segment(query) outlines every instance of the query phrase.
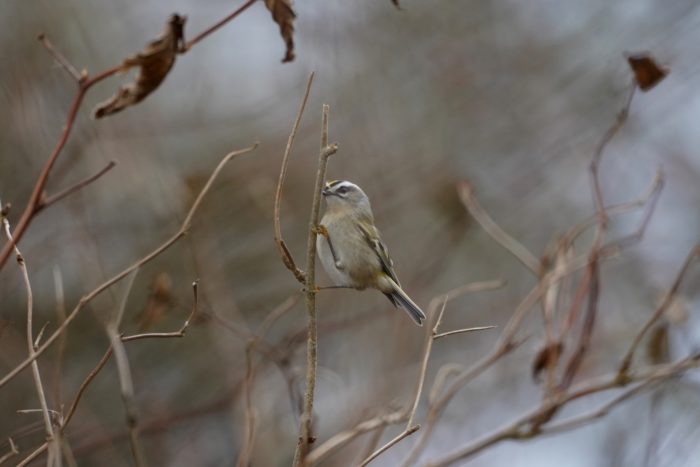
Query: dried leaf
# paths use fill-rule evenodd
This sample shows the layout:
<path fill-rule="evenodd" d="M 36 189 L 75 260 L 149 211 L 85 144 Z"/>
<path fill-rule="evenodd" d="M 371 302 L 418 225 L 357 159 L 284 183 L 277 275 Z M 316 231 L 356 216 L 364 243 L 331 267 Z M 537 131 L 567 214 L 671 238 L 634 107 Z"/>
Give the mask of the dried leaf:
<path fill-rule="evenodd" d="M 643 52 L 642 53 L 628 54 L 627 57 L 628 62 L 633 71 L 636 83 L 642 91 L 648 91 L 665 78 L 669 70 L 658 65 L 649 53 Z"/>
<path fill-rule="evenodd" d="M 670 361 L 670 353 L 668 337 L 668 323 L 662 323 L 653 330 L 649 338 L 647 345 L 647 357 L 650 363 L 657 365 L 667 363 Z"/>
<path fill-rule="evenodd" d="M 294 30 L 294 22 L 296 15 L 292 7 L 292 0 L 265 0 L 265 5 L 271 13 L 274 21 L 279 25 L 280 33 L 286 44 L 286 54 L 282 61 L 283 63 L 293 61 L 295 57 L 293 36 Z"/>
<path fill-rule="evenodd" d="M 144 309 L 138 316 L 138 325 L 140 330 L 145 330 L 150 328 L 164 318 L 168 310 L 173 306 L 174 302 L 172 295 L 172 283 L 170 277 L 167 273 L 163 272 L 157 275 L 153 280 L 150 286 L 151 292 L 147 303 Z"/>
<path fill-rule="evenodd" d="M 177 53 L 184 47 L 184 25 L 187 18 L 174 13 L 169 19 L 160 37 L 146 46 L 144 50 L 136 55 L 126 58 L 122 64 L 122 70 L 126 71 L 135 66 L 140 67 L 133 83 L 121 87 L 113 97 L 97 106 L 94 112 L 94 118 L 101 118 L 118 112 L 141 101 L 156 89 L 163 81 L 174 65 Z"/>
<path fill-rule="evenodd" d="M 532 366 L 532 379 L 538 381 L 540 373 L 550 365 L 556 366 L 563 351 L 563 344 L 560 342 L 556 342 L 542 348 L 537 354 Z"/>

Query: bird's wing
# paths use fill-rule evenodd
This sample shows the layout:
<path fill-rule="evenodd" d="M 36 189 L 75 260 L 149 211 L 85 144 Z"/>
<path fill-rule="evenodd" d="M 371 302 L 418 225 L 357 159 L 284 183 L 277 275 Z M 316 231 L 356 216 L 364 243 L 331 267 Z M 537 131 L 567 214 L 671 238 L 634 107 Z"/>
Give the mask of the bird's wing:
<path fill-rule="evenodd" d="M 387 248 L 381 240 L 378 229 L 372 225 L 368 225 L 361 223 L 357 223 L 358 226 L 368 244 L 377 255 L 381 262 L 383 271 L 392 278 L 393 281 L 400 286 L 400 284 L 394 270 L 392 261 L 389 255 Z"/>

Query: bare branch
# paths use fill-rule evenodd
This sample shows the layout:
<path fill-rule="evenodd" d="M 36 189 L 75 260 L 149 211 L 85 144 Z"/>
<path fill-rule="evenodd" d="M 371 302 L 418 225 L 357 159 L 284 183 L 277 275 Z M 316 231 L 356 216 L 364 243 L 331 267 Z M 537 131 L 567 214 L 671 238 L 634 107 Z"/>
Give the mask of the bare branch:
<path fill-rule="evenodd" d="M 618 114 L 616 120 L 603 136 L 597 146 L 589 168 L 591 179 L 592 189 L 596 210 L 601 226 L 606 226 L 608 218 L 606 213 L 599 179 L 599 168 L 602 158 L 603 153 L 607 145 L 618 132 L 627 119 L 634 95 L 637 88 L 636 84 L 632 83 L 626 102 L 622 110 Z"/>
<path fill-rule="evenodd" d="M 457 184 L 457 189 L 460 199 L 469 212 L 492 238 L 511 253 L 525 266 L 535 275 L 539 275 L 540 267 L 540 261 L 524 246 L 507 233 L 491 219 L 487 212 L 483 209 L 474 195 L 474 189 L 468 182 L 464 181 Z"/>
<path fill-rule="evenodd" d="M 18 454 L 19 454 L 19 452 L 17 448 L 12 439 L 13 438 L 8 438 L 8 442 L 10 446 L 10 450 L 9 452 L 4 454 L 0 459 L 0 465 L 4 464 L 5 462 Z"/>
<path fill-rule="evenodd" d="M 3 377 L 0 381 L 0 388 L 28 366 L 51 345 L 75 318 L 78 314 L 91 300 L 135 270 L 153 260 L 173 245 L 189 231 L 192 219 L 207 192 L 222 169 L 232 158 L 253 151 L 257 146 L 257 144 L 248 148 L 233 152 L 224 157 L 212 173 L 209 179 L 198 195 L 180 229 L 171 237 L 149 253 L 98 286 L 89 293 L 83 296 L 80 301 L 66 318 L 66 319 L 36 351 L 34 356 L 26 359 Z"/>
<path fill-rule="evenodd" d="M 420 425 L 415 425 L 405 430 L 376 451 L 361 463 L 359 467 L 364 467 L 367 465 L 377 457 L 395 445 L 402 440 L 411 435 L 420 429 Z"/>
<path fill-rule="evenodd" d="M 619 377 L 625 379 L 630 368 L 637 348 L 648 331 L 664 314 L 673 301 L 681 286 L 684 278 L 691 266 L 700 256 L 700 244 L 697 244 L 690 252 L 685 259 L 683 264 L 671 287 L 665 295 L 663 300 L 656 310 L 643 326 L 635 337 L 620 366 L 619 373 Z"/>
<path fill-rule="evenodd" d="M 26 333 L 29 358 L 31 359 L 32 375 L 39 400 L 43 416 L 46 434 L 49 441 L 55 448 L 53 425 L 50 414 L 44 391 L 38 364 L 36 360 L 36 350 L 34 345 L 33 328 L 33 295 L 26 262 L 17 246 L 14 247 L 17 262 L 23 277 L 27 299 L 27 326 Z M 5 234 L 8 240 L 8 244 L 13 242 L 10 225 L 6 217 L 2 216 L 2 222 Z M 53 453 L 56 454 L 56 449 Z"/>
<path fill-rule="evenodd" d="M 36 209 L 35 214 L 68 196 L 80 190 L 91 183 L 97 180 L 114 167 L 116 166 L 116 161 L 110 161 L 106 166 L 96 173 L 69 187 L 54 195 L 41 199 L 39 204 Z"/>
<path fill-rule="evenodd" d="M 57 50 L 43 33 L 38 35 L 38 39 L 41 43 L 65 71 L 79 84 L 87 77 L 85 73 L 80 73 L 61 52 Z"/>
<path fill-rule="evenodd" d="M 282 188 L 286 175 L 289 157 L 294 140 L 307 102 L 314 76 L 314 71 L 309 76 L 304 94 L 291 131 L 288 139 L 283 158 L 275 196 L 274 211 L 274 237 L 284 264 L 294 275 L 301 284 L 305 284 L 305 273 L 297 267 L 292 255 L 282 237 L 281 231 L 280 218 Z"/>
<path fill-rule="evenodd" d="M 493 325 L 485 326 L 466 328 L 454 330 L 433 335 L 433 339 L 438 339 L 444 337 L 457 334 L 466 333 L 477 331 L 487 330 L 496 328 L 498 326 Z"/>
<path fill-rule="evenodd" d="M 321 145 L 309 225 L 309 229 L 307 247 L 305 289 L 308 325 L 307 350 L 306 389 L 304 400 L 304 406 L 300 422 L 300 435 L 294 455 L 294 466 L 301 466 L 305 464 L 305 459 L 309 451 L 309 445 L 312 441 L 312 429 L 313 407 L 316 377 L 317 353 L 316 297 L 315 274 L 316 246 L 317 227 L 320 215 L 321 192 L 324 184 L 328 158 L 338 151 L 338 143 L 328 143 L 328 123 L 329 105 L 323 104 L 322 121 Z"/>
<path fill-rule="evenodd" d="M 255 0 L 249 0 L 240 7 L 230 14 L 187 42 L 181 53 L 184 53 L 188 51 L 199 42 L 225 25 L 251 6 L 257 1 Z"/>

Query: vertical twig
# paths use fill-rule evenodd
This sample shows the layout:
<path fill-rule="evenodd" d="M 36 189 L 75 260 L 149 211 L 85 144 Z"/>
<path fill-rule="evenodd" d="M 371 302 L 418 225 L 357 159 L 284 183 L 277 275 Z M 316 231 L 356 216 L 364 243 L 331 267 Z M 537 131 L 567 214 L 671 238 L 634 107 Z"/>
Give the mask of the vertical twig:
<path fill-rule="evenodd" d="M 325 179 L 328 158 L 338 151 L 338 143 L 328 143 L 328 122 L 329 106 L 324 103 L 322 111 L 322 123 L 321 146 L 308 231 L 307 256 L 305 290 L 308 326 L 307 337 L 307 354 L 306 389 L 302 414 L 300 421 L 300 434 L 294 456 L 294 466 L 304 465 L 306 456 L 309 450 L 309 445 L 313 440 L 312 428 L 313 408 L 316 378 L 317 354 L 316 292 L 315 277 L 316 240 L 320 209 L 321 193 Z"/>
<path fill-rule="evenodd" d="M 132 454 L 136 467 L 142 467 L 146 465 L 143 451 L 138 438 L 138 433 L 139 429 L 138 425 L 139 419 L 138 412 L 134 398 L 134 388 L 127 354 L 119 332 L 119 328 L 124 314 L 128 297 L 139 269 L 137 268 L 132 272 L 128 281 L 121 301 L 112 318 L 106 325 L 106 330 L 115 359 L 118 372 L 122 400 L 125 407 L 127 425 L 129 432 L 129 440 Z"/>
<path fill-rule="evenodd" d="M 294 275 L 297 280 L 304 285 L 305 281 L 305 273 L 299 269 L 296 265 L 292 255 L 282 237 L 280 219 L 282 187 L 285 179 L 287 170 L 289 157 L 308 98 L 315 74 L 312 72 L 309 76 L 304 94 L 291 131 L 288 139 L 283 158 L 275 196 L 273 222 L 274 220 L 274 238 L 279 250 L 281 258 L 284 264 Z"/>
<path fill-rule="evenodd" d="M 24 259 L 18 247 L 14 244 L 14 248 L 17 262 L 23 277 L 27 298 L 27 326 L 26 333 L 29 358 L 33 358 L 31 366 L 32 373 L 44 421 L 45 429 L 47 437 L 54 447 L 58 447 L 53 443 L 54 437 L 53 425 L 49 411 L 43 387 L 37 360 L 35 359 L 36 351 L 33 333 L 33 295 L 27 267 Z M 13 240 L 9 222 L 3 214 L 2 219 L 3 228 L 9 244 L 13 244 Z M 52 455 L 58 456 L 60 463 L 60 451 L 57 449 L 52 449 Z"/>

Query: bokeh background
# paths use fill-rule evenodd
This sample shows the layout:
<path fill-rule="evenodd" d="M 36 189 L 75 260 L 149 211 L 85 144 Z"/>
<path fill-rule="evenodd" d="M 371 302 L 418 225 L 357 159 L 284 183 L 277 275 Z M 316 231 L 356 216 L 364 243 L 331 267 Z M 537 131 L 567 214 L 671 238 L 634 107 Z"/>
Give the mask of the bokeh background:
<path fill-rule="evenodd" d="M 470 219 L 456 197 L 455 182 L 469 179 L 491 217 L 537 255 L 569 227 L 593 212 L 587 169 L 595 145 L 623 103 L 631 76 L 622 53 L 649 49 L 672 72 L 655 90 L 635 97 L 629 121 L 608 149 L 600 177 L 608 203 L 637 199 L 663 164 L 667 182 L 644 241 L 604 267 L 600 319 L 581 378 L 615 369 L 628 342 L 670 283 L 700 231 L 700 94 L 700 6 L 695 0 L 553 1 L 403 1 L 404 11 L 397 11 L 388 0 L 319 0 L 296 3 L 296 61 L 281 65 L 285 45 L 262 2 L 181 57 L 163 85 L 142 104 L 99 122 L 90 118 L 90 108 L 111 95 L 125 77 L 111 78 L 91 90 L 47 187 L 53 193 L 116 160 L 119 165 L 99 181 L 39 215 L 21 242 L 35 292 L 35 333 L 46 321 L 50 332 L 57 324 L 54 277 L 59 270 L 69 311 L 86 292 L 159 244 L 176 230 L 210 172 L 225 153 L 260 141 L 260 148 L 227 166 L 196 216 L 192 234 L 139 272 L 129 296 L 122 332 L 177 330 L 191 309 L 191 281 L 200 278 L 201 312 L 185 338 L 127 343 L 142 424 L 142 439 L 151 465 L 188 466 L 233 465 L 244 437 L 243 394 L 246 340 L 236 330 L 256 328 L 271 310 L 301 290 L 281 262 L 273 242 L 272 213 L 274 192 L 285 143 L 310 71 L 318 73 L 292 156 L 282 205 L 283 233 L 292 251 L 302 264 L 319 142 L 321 103 L 331 104 L 330 137 L 342 147 L 330 163 L 328 177 L 357 181 L 371 197 L 377 221 L 405 287 L 419 304 L 466 282 L 501 278 L 508 282 L 503 289 L 460 298 L 449 305 L 442 329 L 503 323 L 536 280 Z M 156 36 L 170 13 L 187 14 L 186 36 L 191 37 L 238 6 L 225 1 L 59 2 L 5 2 L 0 17 L 0 199 L 13 204 L 10 221 L 15 224 L 36 178 L 61 129 L 76 86 L 34 39 L 42 31 L 79 67 L 94 73 L 116 64 Z M 339 290 L 319 294 L 320 340 L 316 414 L 319 442 L 361 420 L 410 400 L 417 375 L 423 333 L 378 293 Z M 666 384 L 653 410 L 651 394 L 625 404 L 604 420 L 574 432 L 521 443 L 504 443 L 480 454 L 468 465 L 581 466 L 695 465 L 698 457 L 700 410 L 697 385 L 691 375 Z M 530 364 L 543 339 L 535 314 L 527 326 L 532 336 L 522 347 L 460 392 L 439 424 L 422 460 L 432 459 L 509 421 L 538 402 L 540 388 L 530 377 Z M 131 465 L 116 369 L 112 361 L 89 387 L 66 435 L 79 465 Z M 103 324 L 126 291 L 123 282 L 95 300 L 69 330 L 59 379 L 55 348 L 39 361 L 52 407 L 67 402 L 109 345 Z M 256 356 L 260 364 L 253 392 L 259 422 L 252 466 L 289 465 L 297 434 L 297 424 L 284 376 L 275 366 Z M 19 271 L 11 260 L 0 272 L 0 367 L 4 374 L 26 356 L 24 289 Z M 25 454 L 44 440 L 38 413 L 16 413 L 38 405 L 28 371 L 0 390 L 0 438 L 11 436 Z M 468 365 L 487 353 L 498 337 L 497 330 L 438 340 L 427 372 L 430 385 L 439 366 L 451 362 Z M 267 339 L 289 358 L 289 374 L 303 376 L 305 313 L 300 302 L 275 325 Z M 672 323 L 672 353 L 679 358 L 697 347 L 698 272 L 694 272 L 683 291 L 685 314 Z M 353 465 L 370 439 L 363 436 L 322 465 Z M 410 438 L 378 459 L 374 465 L 397 466 L 412 445 Z M 639 214 L 620 217 L 612 228 L 619 234 L 636 228 Z M 154 283 L 170 286 L 154 299 Z M 395 426 L 383 434 L 386 441 L 401 431 Z M 303 391 L 303 377 L 296 380 L 296 392 Z"/>

